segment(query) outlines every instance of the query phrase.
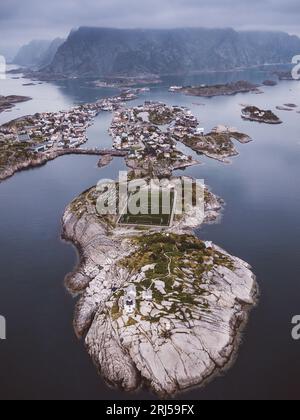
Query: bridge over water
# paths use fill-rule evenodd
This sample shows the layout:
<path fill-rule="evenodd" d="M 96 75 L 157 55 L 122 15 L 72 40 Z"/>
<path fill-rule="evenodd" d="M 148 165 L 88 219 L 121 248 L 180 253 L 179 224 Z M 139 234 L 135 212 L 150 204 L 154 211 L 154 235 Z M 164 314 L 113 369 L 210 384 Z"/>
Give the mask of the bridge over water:
<path fill-rule="evenodd" d="M 61 154 L 65 155 L 66 154 L 87 155 L 105 156 L 120 157 L 126 157 L 128 152 L 127 151 L 123 151 L 112 149 L 99 149 L 73 148 L 68 148 L 60 150 Z"/>

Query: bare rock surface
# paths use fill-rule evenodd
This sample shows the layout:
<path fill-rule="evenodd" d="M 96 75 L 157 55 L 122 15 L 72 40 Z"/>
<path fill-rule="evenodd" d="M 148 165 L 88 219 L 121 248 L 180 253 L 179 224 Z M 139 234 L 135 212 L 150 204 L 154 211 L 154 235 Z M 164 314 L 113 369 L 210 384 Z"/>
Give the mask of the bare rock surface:
<path fill-rule="evenodd" d="M 66 210 L 63 218 L 64 238 L 74 243 L 80 252 L 81 262 L 75 271 L 67 277 L 67 286 L 74 293 L 80 294 L 74 317 L 74 327 L 78 337 L 85 337 L 86 347 L 96 366 L 108 383 L 125 391 L 134 391 L 144 384 L 161 397 L 171 396 L 195 386 L 202 385 L 231 364 L 238 348 L 240 333 L 256 300 L 257 288 L 255 277 L 247 263 L 230 255 L 216 245 L 198 240 L 192 229 L 199 225 L 198 207 L 187 209 L 186 214 L 171 226 L 162 230 L 153 229 L 141 230 L 134 227 L 122 227 L 108 218 L 98 215 L 93 201 L 98 193 L 93 188 L 73 201 Z M 223 202 L 206 190 L 204 222 L 211 222 L 219 216 Z M 134 308 L 127 307 L 129 297 L 134 303 Z"/>

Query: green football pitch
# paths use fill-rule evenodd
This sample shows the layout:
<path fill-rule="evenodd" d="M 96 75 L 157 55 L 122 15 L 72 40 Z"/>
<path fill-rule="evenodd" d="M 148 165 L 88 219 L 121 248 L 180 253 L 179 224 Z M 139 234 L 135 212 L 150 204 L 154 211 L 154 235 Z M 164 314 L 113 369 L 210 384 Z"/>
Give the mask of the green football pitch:
<path fill-rule="evenodd" d="M 165 190 L 151 191 L 147 190 L 139 193 L 137 198 L 136 194 L 130 194 L 128 200 L 126 208 L 119 220 L 119 224 L 127 225 L 148 226 L 166 227 L 170 225 L 174 206 L 175 195 L 173 190 Z M 131 212 L 134 204 L 139 211 L 136 215 Z"/>

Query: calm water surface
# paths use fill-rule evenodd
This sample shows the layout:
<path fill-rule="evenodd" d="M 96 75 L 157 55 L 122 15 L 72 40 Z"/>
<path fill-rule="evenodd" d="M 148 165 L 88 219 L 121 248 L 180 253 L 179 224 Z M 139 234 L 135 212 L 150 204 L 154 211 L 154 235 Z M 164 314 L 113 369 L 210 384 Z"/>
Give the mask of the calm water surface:
<path fill-rule="evenodd" d="M 216 83 L 246 78 L 258 82 L 268 78 L 262 71 L 254 70 L 244 73 L 212 74 L 179 80 L 175 78 L 163 81 L 162 85 L 154 87 L 151 93 L 141 97 L 136 103 L 140 103 L 147 98 L 190 107 L 207 130 L 220 123 L 234 126 L 252 136 L 254 141 L 247 145 L 239 145 L 240 156 L 234 159 L 231 165 L 226 165 L 201 157 L 202 165 L 189 169 L 185 173 L 205 180 L 227 203 L 221 224 L 203 227 L 198 233 L 201 238 L 211 240 L 250 263 L 258 278 L 261 294 L 259 305 L 252 313 L 236 363 L 224 376 L 217 379 L 204 389 L 191 391 L 179 398 L 209 399 L 300 398 L 300 344 L 291 340 L 291 318 L 300 312 L 300 226 L 299 222 L 300 208 L 299 180 L 300 174 L 300 113 L 276 111 L 285 123 L 280 126 L 263 125 L 242 121 L 240 117 L 240 104 L 253 104 L 267 109 L 288 103 L 300 104 L 300 83 L 284 82 L 273 88 L 266 87 L 263 95 L 248 94 L 210 99 L 195 98 L 167 93 L 167 86 L 176 83 Z M 98 376 L 82 344 L 76 340 L 72 328 L 74 302 L 64 289 L 63 278 L 76 265 L 77 257 L 74 247 L 61 241 L 61 217 L 66 206 L 73 198 L 102 178 L 115 178 L 119 170 L 126 167 L 121 159 L 116 159 L 107 167 L 99 170 L 96 157 L 68 156 L 56 160 L 41 168 L 20 173 L 0 185 L 0 314 L 7 318 L 8 340 L 0 342 L 0 399 L 144 399 L 153 397 L 146 390 L 130 395 L 109 389 Z M 25 80 L 12 78 L 0 82 L 0 94 L 30 95 L 34 100 L 17 106 L 13 111 L 0 114 L 0 124 L 28 113 L 66 109 L 74 104 L 93 100 L 118 93 L 113 90 L 89 88 L 82 80 L 24 87 Z M 89 130 L 89 147 L 109 147 L 111 143 L 107 132 L 112 114 L 102 113 Z"/>

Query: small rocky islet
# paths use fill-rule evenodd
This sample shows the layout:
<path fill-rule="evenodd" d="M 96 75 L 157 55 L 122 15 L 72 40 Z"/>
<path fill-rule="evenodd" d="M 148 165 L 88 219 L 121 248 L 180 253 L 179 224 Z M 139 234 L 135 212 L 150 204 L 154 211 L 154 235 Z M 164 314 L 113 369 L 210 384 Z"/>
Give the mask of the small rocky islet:
<path fill-rule="evenodd" d="M 262 110 L 255 106 L 247 106 L 242 109 L 242 118 L 245 120 L 268 124 L 282 124 L 282 120 L 276 115 L 274 114 L 272 110 Z"/>
<path fill-rule="evenodd" d="M 285 104 L 282 106 L 277 106 L 276 108 L 277 110 L 290 112 L 294 111 L 299 107 L 295 104 Z"/>
<path fill-rule="evenodd" d="M 254 84 L 247 81 L 240 81 L 224 84 L 211 85 L 191 86 L 174 86 L 170 87 L 169 92 L 180 93 L 191 96 L 195 96 L 208 98 L 212 98 L 218 96 L 228 96 L 235 95 L 239 93 L 255 93 L 257 94 L 262 93 L 259 89 L 259 85 Z"/>
<path fill-rule="evenodd" d="M 16 104 L 26 102 L 31 100 L 32 99 L 31 97 L 14 95 L 5 96 L 1 96 L 0 94 L 0 113 L 12 109 Z"/>

